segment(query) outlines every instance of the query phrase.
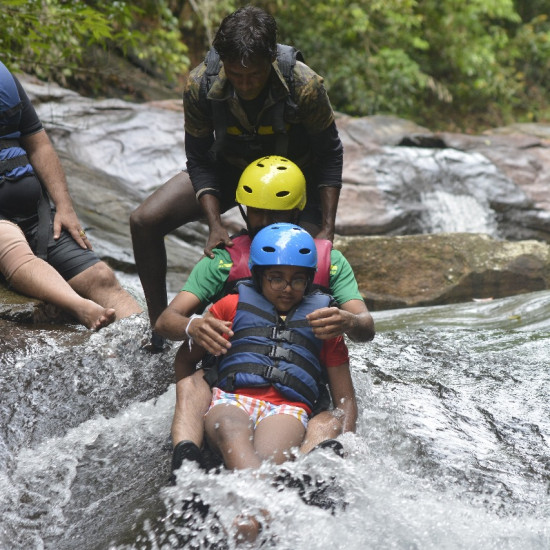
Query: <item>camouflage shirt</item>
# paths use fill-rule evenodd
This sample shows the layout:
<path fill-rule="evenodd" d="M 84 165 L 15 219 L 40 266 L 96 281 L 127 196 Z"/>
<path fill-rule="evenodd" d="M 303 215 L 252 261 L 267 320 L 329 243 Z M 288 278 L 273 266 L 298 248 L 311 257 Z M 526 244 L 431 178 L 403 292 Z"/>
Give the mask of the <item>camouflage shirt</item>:
<path fill-rule="evenodd" d="M 221 161 L 239 173 L 253 160 L 267 154 L 276 154 L 273 143 L 269 141 L 269 121 L 270 111 L 276 104 L 283 102 L 292 105 L 292 109 L 285 109 L 284 118 L 289 134 L 288 157 L 299 165 L 318 187 L 327 186 L 341 187 L 343 148 L 334 123 L 334 114 L 321 77 L 305 64 L 297 61 L 293 69 L 294 89 L 292 96 L 285 79 L 275 60 L 267 86 L 267 90 L 257 120 L 250 121 L 224 71 L 223 64 L 207 95 L 207 102 L 201 97 L 201 86 L 207 66 L 203 63 L 191 71 L 184 93 L 184 101 L 187 165 L 197 196 L 205 192 L 217 193 L 223 183 L 210 153 L 214 138 L 214 123 L 212 111 L 208 104 L 215 101 L 224 103 L 227 114 L 227 136 L 239 136 L 242 140 L 235 139 L 236 146 L 226 145 L 227 138 L 220 152 Z"/>

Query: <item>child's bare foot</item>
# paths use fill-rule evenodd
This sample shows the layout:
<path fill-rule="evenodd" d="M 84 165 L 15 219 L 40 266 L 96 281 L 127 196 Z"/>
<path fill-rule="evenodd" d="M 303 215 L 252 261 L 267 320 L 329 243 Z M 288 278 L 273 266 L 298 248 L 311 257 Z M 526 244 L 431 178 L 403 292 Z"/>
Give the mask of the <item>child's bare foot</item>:
<path fill-rule="evenodd" d="M 269 521 L 269 513 L 265 510 L 261 510 L 260 513 L 262 517 L 260 518 L 250 514 L 241 514 L 234 519 L 233 526 L 235 529 L 235 539 L 237 543 L 254 542 L 257 538 L 262 529 L 262 522 Z"/>

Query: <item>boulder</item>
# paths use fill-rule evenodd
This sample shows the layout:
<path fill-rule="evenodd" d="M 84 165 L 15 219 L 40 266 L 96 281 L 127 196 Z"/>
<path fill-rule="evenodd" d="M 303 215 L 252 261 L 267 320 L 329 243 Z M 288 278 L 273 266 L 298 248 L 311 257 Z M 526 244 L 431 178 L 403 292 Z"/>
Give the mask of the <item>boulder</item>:
<path fill-rule="evenodd" d="M 462 302 L 479 299 L 492 299 L 550 288 L 550 245 L 536 241 L 500 241 L 483 234 L 455 233 L 406 236 L 341 237 L 335 240 L 335 247 L 343 253 L 353 267 L 361 291 L 369 307 L 372 311 L 405 307 L 437 305 Z"/>
<path fill-rule="evenodd" d="M 2 321 L 6 321 L 27 324 L 48 324 L 71 323 L 75 322 L 71 317 L 54 306 L 20 294 L 10 289 L 0 275 L 0 333 L 1 335 Z"/>

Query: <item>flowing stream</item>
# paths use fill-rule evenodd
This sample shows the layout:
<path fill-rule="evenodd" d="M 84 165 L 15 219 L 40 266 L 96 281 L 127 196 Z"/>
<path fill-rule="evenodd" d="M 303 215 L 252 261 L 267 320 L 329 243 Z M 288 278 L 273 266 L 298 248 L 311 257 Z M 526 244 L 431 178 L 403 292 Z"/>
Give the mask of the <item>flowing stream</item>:
<path fill-rule="evenodd" d="M 207 538 L 224 540 L 236 513 L 267 509 L 272 519 L 261 535 L 262 548 L 310 550 L 330 548 L 543 549 L 550 547 L 550 403 L 548 352 L 550 348 L 550 291 L 491 301 L 374 313 L 378 332 L 374 342 L 358 345 L 350 343 L 353 376 L 361 409 L 357 434 L 343 437 L 348 456 L 343 460 L 326 452 L 317 452 L 287 466 L 296 477 L 307 472 L 314 480 L 329 480 L 337 505 L 333 512 L 305 504 L 294 487 L 280 491 L 269 481 L 279 469 L 267 465 L 260 480 L 247 473 L 206 473 L 189 464 L 182 468 L 175 487 L 168 486 L 170 451 L 169 433 L 174 397 L 171 368 L 174 351 L 152 357 L 138 348 L 148 329 L 144 315 L 123 320 L 95 334 L 72 327 L 60 329 L 6 325 L 13 346 L 0 343 L 1 424 L 0 447 L 0 549 L 108 549 L 204 547 Z M 210 507 L 205 518 L 185 511 L 184 503 L 197 493 Z M 235 547 L 230 537 L 225 547 Z"/>

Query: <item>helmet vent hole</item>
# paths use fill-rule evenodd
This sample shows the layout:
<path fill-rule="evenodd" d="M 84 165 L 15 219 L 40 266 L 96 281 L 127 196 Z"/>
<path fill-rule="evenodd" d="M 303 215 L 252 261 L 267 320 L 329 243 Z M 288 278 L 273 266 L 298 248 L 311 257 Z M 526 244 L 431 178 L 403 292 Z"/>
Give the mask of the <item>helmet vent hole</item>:
<path fill-rule="evenodd" d="M 262 249 L 264 252 L 273 253 L 275 252 L 275 248 L 270 246 L 264 246 Z"/>
<path fill-rule="evenodd" d="M 244 185 L 243 188 L 244 191 L 250 194 L 252 193 L 252 189 L 248 186 Z"/>
<path fill-rule="evenodd" d="M 285 166 L 277 166 L 277 170 L 283 171 L 288 169 L 287 168 L 286 166 Z"/>
<path fill-rule="evenodd" d="M 263 168 L 266 166 L 264 164 L 260 162 L 260 163 L 257 164 L 258 167 Z"/>
<path fill-rule="evenodd" d="M 276 196 L 280 198 L 288 196 L 290 193 L 287 191 L 281 191 L 276 193 Z"/>
<path fill-rule="evenodd" d="M 302 254 L 306 255 L 311 253 L 311 249 L 307 248 L 303 248 L 299 250 L 299 253 Z"/>

